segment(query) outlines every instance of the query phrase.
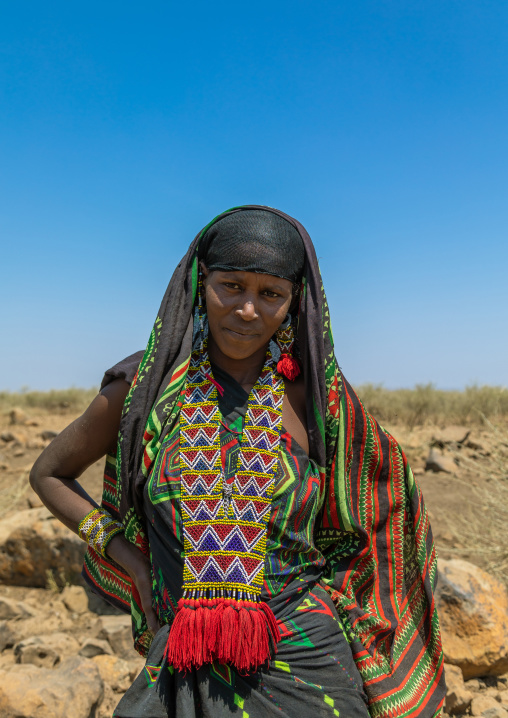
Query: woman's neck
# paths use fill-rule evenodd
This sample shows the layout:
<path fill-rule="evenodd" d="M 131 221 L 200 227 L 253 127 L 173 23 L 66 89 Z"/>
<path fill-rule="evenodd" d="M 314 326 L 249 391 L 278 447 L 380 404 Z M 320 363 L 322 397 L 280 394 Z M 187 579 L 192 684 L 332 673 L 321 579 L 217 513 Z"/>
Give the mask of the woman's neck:
<path fill-rule="evenodd" d="M 222 352 L 214 341 L 210 333 L 208 339 L 208 353 L 210 361 L 235 379 L 248 393 L 254 385 L 260 374 L 264 364 L 266 353 L 266 346 L 250 356 L 240 360 L 233 359 L 229 357 Z"/>

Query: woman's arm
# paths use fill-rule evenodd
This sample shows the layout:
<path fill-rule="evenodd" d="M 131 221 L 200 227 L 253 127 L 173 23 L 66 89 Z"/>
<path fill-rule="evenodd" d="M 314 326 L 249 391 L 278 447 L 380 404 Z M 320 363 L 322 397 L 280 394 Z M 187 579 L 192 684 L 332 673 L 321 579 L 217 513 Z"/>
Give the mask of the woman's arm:
<path fill-rule="evenodd" d="M 78 533 L 79 522 L 98 504 L 84 490 L 76 480 L 88 467 L 107 453 L 115 453 L 122 408 L 130 385 L 122 379 L 117 379 L 107 385 L 93 401 L 83 414 L 62 431 L 40 455 L 30 472 L 30 483 L 48 509 L 73 532 Z M 151 603 L 151 582 L 149 561 L 136 547 L 125 539 L 122 534 L 116 534 L 107 545 L 107 554 L 125 569 L 137 587 L 150 630 L 155 633 L 160 627 Z"/>

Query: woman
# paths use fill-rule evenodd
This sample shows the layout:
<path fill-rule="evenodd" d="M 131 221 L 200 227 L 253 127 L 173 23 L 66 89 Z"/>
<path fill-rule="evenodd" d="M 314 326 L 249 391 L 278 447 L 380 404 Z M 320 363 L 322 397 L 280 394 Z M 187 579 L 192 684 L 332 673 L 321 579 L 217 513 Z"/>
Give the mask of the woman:
<path fill-rule="evenodd" d="M 132 613 L 135 647 L 147 657 L 146 666 L 114 711 L 118 718 L 220 716 L 309 716 L 438 716 L 444 699 L 441 644 L 433 594 L 436 578 L 436 559 L 423 500 L 404 455 L 393 438 L 369 416 L 342 375 L 334 356 L 329 313 L 313 246 L 303 226 L 283 213 L 267 207 L 243 206 L 221 214 L 198 234 L 172 276 L 145 352 L 134 355 L 107 371 L 100 394 L 81 418 L 69 426 L 40 457 L 31 473 L 32 484 L 50 510 L 89 543 L 84 572 L 89 583 L 113 604 Z M 98 508 L 74 480 L 104 453 L 107 457 L 102 508 Z"/>

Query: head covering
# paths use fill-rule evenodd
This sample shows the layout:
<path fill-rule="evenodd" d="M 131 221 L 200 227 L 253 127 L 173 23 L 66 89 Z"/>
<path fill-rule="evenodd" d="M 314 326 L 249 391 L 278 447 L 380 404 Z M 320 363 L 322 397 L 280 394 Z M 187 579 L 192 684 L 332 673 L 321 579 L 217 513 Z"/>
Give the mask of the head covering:
<path fill-rule="evenodd" d="M 437 562 L 428 517 L 420 490 L 397 442 L 369 415 L 342 374 L 335 358 L 329 313 L 315 251 L 307 232 L 297 221 L 275 209 L 252 205 L 233 209 L 218 216 L 198 234 L 175 271 L 162 302 L 143 358 L 126 399 L 120 426 L 115 483 L 109 477 L 104 492 L 103 504 L 124 522 L 125 536 L 147 553 L 148 549 L 143 526 L 142 491 L 167 430 L 179 416 L 192 350 L 193 316 L 198 284 L 198 246 L 209 227 L 229 216 L 246 212 L 270 211 L 296 228 L 305 248 L 305 266 L 302 278 L 297 333 L 306 389 L 309 454 L 318 463 L 325 493 L 321 515 L 315 530 L 316 547 L 327 558 L 324 579 L 348 635 L 353 654 L 369 699 L 369 711 L 378 718 L 417 716 L 428 718 L 437 715 L 444 702 L 443 658 L 437 612 L 433 594 L 437 581 Z M 127 576 L 88 549 L 86 569 L 106 595 L 131 595 L 137 647 L 140 652 L 147 652 L 148 631 L 137 592 Z"/>
<path fill-rule="evenodd" d="M 300 280 L 304 269 L 305 253 L 302 237 L 294 226 L 283 217 L 269 210 L 247 210 L 227 215 L 212 225 L 205 233 L 200 243 L 198 253 L 208 269 L 229 271 L 236 270 L 269 274 L 286 279 L 294 283 Z"/>

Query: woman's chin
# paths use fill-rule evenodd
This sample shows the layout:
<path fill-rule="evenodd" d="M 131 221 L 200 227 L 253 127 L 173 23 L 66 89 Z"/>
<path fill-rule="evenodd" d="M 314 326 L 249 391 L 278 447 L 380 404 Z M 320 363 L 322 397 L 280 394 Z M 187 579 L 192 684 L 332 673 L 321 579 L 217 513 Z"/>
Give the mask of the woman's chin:
<path fill-rule="evenodd" d="M 243 361 L 257 354 L 264 355 L 266 351 L 267 343 L 261 345 L 257 342 L 251 340 L 228 338 L 228 341 L 224 341 L 215 344 L 222 354 L 229 359 L 236 361 Z"/>

